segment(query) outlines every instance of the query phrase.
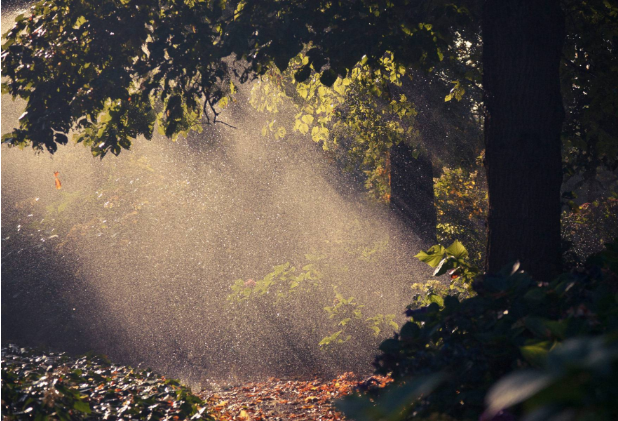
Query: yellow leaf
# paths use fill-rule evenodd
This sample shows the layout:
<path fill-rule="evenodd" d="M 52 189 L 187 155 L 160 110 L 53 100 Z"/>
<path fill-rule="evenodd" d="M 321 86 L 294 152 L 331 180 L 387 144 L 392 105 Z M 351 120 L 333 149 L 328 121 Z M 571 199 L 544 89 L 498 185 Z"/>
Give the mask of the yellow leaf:
<path fill-rule="evenodd" d="M 277 131 L 275 135 L 275 138 L 279 139 L 285 137 L 285 136 L 287 133 L 286 129 L 282 126 L 280 126 Z"/>

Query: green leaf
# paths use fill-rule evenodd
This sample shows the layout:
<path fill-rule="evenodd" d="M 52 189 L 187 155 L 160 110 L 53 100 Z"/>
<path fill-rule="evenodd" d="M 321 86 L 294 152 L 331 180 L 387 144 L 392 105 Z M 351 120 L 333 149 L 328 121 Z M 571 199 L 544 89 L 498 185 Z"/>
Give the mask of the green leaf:
<path fill-rule="evenodd" d="M 75 400 L 73 404 L 73 409 L 74 409 L 81 412 L 86 414 L 90 414 L 92 412 L 90 407 L 88 403 L 81 400 Z"/>
<path fill-rule="evenodd" d="M 441 245 L 437 245 L 431 247 L 427 252 L 421 251 L 416 255 L 414 257 L 423 262 L 434 268 L 438 266 L 442 260 L 444 256 L 445 251 L 444 247 L 440 246 Z"/>
<path fill-rule="evenodd" d="M 431 303 L 435 303 L 442 307 L 444 306 L 444 298 L 436 294 L 429 294 L 427 298 L 428 298 Z"/>
<path fill-rule="evenodd" d="M 108 122 L 112 120 L 112 116 L 107 112 L 103 112 L 105 113 L 101 113 L 99 118 L 100 120 L 100 122 L 104 123 Z"/>
<path fill-rule="evenodd" d="M 468 252 L 466 248 L 464 247 L 462 243 L 457 240 L 455 240 L 446 250 L 447 253 L 453 256 L 457 259 L 463 259 L 468 257 Z"/>
<path fill-rule="evenodd" d="M 550 343 L 548 342 L 542 342 L 537 344 L 520 347 L 520 351 L 525 360 L 534 366 L 542 366 L 546 359 L 549 351 Z"/>
<path fill-rule="evenodd" d="M 441 276 L 447 273 L 447 271 L 455 268 L 459 265 L 456 259 L 452 257 L 446 257 L 441 260 L 433 274 L 433 276 Z"/>
<path fill-rule="evenodd" d="M 86 22 L 86 18 L 84 16 L 80 16 L 76 21 L 74 27 L 73 25 L 73 29 L 78 29 Z"/>
<path fill-rule="evenodd" d="M 334 342 L 344 342 L 344 340 L 340 339 L 339 338 L 339 337 L 343 331 L 341 330 L 340 330 L 329 336 L 324 338 L 320 341 L 318 345 L 322 347 L 329 345 Z"/>
<path fill-rule="evenodd" d="M 543 338 L 555 337 L 560 339 L 564 339 L 568 324 L 568 320 L 558 321 L 553 321 L 538 317 L 530 316 L 525 318 L 525 326 L 538 337 Z"/>

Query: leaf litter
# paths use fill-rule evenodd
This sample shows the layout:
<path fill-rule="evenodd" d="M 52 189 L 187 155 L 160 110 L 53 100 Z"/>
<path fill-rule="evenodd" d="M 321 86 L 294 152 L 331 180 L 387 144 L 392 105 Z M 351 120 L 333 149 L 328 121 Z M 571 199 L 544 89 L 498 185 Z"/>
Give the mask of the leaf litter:
<path fill-rule="evenodd" d="M 344 420 L 344 416 L 333 408 L 334 401 L 352 393 L 369 391 L 383 387 L 393 380 L 387 377 L 373 376 L 362 379 L 350 372 L 329 380 L 283 380 L 272 377 L 263 382 L 254 382 L 219 390 L 205 390 L 196 394 L 177 381 L 160 376 L 151 371 L 114 364 L 104 356 L 88 354 L 80 357 L 71 357 L 64 353 L 45 352 L 10 344 L 2 347 L 2 407 L 3 419 L 62 420 L 213 420 L 219 421 Z"/>
<path fill-rule="evenodd" d="M 290 380 L 283 380 L 272 377 L 265 382 L 254 382 L 218 391 L 204 391 L 197 394 L 207 402 L 212 416 L 218 421 L 261 421 L 270 420 L 274 421 L 287 420 L 344 420 L 343 415 L 335 410 L 333 405 L 334 401 L 351 393 L 383 387 L 393 380 L 387 377 L 377 376 L 361 379 L 349 371 L 331 380 L 315 379 L 310 381 Z"/>
<path fill-rule="evenodd" d="M 68 356 L 64 353 L 42 352 L 13 345 L 2 346 L 2 419 L 66 420 L 211 420 L 205 402 L 196 396 L 186 387 L 173 380 L 157 375 L 150 370 L 140 370 L 113 364 L 104 356 L 88 355 L 76 358 Z"/>

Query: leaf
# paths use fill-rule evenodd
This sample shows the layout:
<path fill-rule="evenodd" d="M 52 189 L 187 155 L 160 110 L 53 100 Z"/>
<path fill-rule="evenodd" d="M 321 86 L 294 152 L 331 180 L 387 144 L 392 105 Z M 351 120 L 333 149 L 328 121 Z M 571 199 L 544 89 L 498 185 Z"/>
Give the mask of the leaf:
<path fill-rule="evenodd" d="M 59 176 L 59 172 L 55 171 L 57 172 L 54 172 L 55 181 L 55 185 L 56 189 L 61 189 L 62 187 L 61 182 L 58 177 Z"/>
<path fill-rule="evenodd" d="M 338 77 L 337 73 L 332 69 L 328 69 L 324 71 L 320 77 L 320 82 L 324 85 L 328 87 L 330 87 L 334 84 Z"/>
<path fill-rule="evenodd" d="M 464 247 L 462 243 L 457 240 L 455 240 L 447 249 L 446 247 L 446 252 L 451 255 L 457 259 L 463 259 L 468 257 L 468 252 L 466 248 Z"/>
<path fill-rule="evenodd" d="M 111 121 L 112 117 L 111 116 L 108 112 L 104 112 L 106 113 L 102 113 L 99 118 L 100 122 L 105 123 Z"/>
<path fill-rule="evenodd" d="M 285 128 L 286 127 L 280 126 L 275 134 L 275 138 L 277 139 L 281 139 L 285 137 L 287 133 L 287 132 Z"/>
<path fill-rule="evenodd" d="M 78 29 L 86 22 L 86 18 L 84 16 L 80 16 L 76 21 L 74 27 L 73 25 L 73 29 Z"/>
<path fill-rule="evenodd" d="M 306 114 L 302 116 L 301 120 L 308 125 L 312 124 L 314 120 L 314 117 L 311 115 Z"/>
<path fill-rule="evenodd" d="M 568 325 L 568 321 L 564 320 L 561 322 L 548 320 L 540 317 L 528 316 L 525 320 L 525 325 L 532 333 L 541 338 L 548 338 L 553 336 L 563 340 Z"/>
<path fill-rule="evenodd" d="M 444 255 L 445 249 L 441 246 L 437 245 L 430 248 L 427 252 L 421 251 L 416 255 L 414 257 L 423 262 L 434 268 L 438 266 L 442 260 Z"/>
<path fill-rule="evenodd" d="M 411 339 L 415 338 L 419 335 L 420 331 L 420 329 L 417 323 L 411 322 L 406 322 L 402 327 L 400 333 L 401 338 L 405 340 L 406 339 Z"/>
<path fill-rule="evenodd" d="M 295 80 L 299 83 L 306 81 L 310 76 L 311 74 L 311 69 L 309 64 L 307 64 L 297 71 L 294 75 Z"/>
<path fill-rule="evenodd" d="M 374 403 L 372 399 L 365 395 L 352 395 L 336 402 L 335 407 L 346 415 L 346 417 L 358 421 L 397 421 L 407 419 L 407 409 L 409 409 L 412 403 L 422 396 L 426 396 L 438 387 L 446 378 L 445 374 L 439 373 L 429 375 L 416 377 L 402 385 L 393 385 L 387 388 L 381 396 L 378 402 Z"/>
<path fill-rule="evenodd" d="M 549 350 L 548 348 L 549 342 L 543 342 L 537 344 L 525 346 L 520 347 L 520 351 L 525 360 L 531 364 L 535 366 L 541 366 L 545 361 L 547 357 Z"/>
<path fill-rule="evenodd" d="M 450 256 L 443 259 L 442 259 L 433 274 L 433 276 L 440 276 L 444 275 L 448 271 L 457 267 L 458 263 L 456 259 Z"/>
<path fill-rule="evenodd" d="M 545 388 L 552 382 L 553 376 L 542 373 L 536 370 L 523 370 L 509 375 L 502 379 L 491 388 L 487 394 L 486 401 L 488 408 L 487 412 L 491 415 L 524 401 Z M 492 418 L 489 415 L 488 419 Z"/>
<path fill-rule="evenodd" d="M 92 412 L 90 407 L 88 403 L 81 400 L 76 400 L 73 404 L 73 409 L 82 412 L 86 414 L 90 414 Z"/>
<path fill-rule="evenodd" d="M 428 298 L 431 303 L 435 303 L 442 307 L 444 306 L 444 299 L 440 295 L 434 294 L 430 294 L 429 293 Z"/>

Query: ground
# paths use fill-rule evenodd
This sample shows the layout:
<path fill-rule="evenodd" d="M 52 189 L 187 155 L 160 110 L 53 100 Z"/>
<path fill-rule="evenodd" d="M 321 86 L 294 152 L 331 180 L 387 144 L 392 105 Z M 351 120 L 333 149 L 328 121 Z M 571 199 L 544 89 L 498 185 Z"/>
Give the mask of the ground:
<path fill-rule="evenodd" d="M 334 409 L 333 404 L 335 400 L 355 391 L 365 391 L 386 385 L 391 379 L 377 376 L 361 379 L 351 373 L 345 373 L 334 379 L 301 381 L 270 378 L 266 381 L 249 383 L 234 387 L 209 390 L 194 394 L 176 381 L 168 379 L 149 370 L 142 370 L 115 364 L 103 356 L 91 355 L 72 357 L 66 354 L 7 344 L 2 347 L 2 405 L 3 420 L 31 419 L 36 420 L 58 419 L 77 420 L 111 419 L 194 420 L 238 421 L 285 420 L 344 420 L 343 416 Z"/>
<path fill-rule="evenodd" d="M 343 416 L 334 409 L 333 401 L 359 389 L 363 390 L 374 387 L 382 387 L 391 381 L 389 378 L 374 376 L 361 380 L 352 373 L 345 373 L 332 380 L 288 381 L 272 378 L 265 382 L 247 384 L 220 391 L 204 391 L 198 395 L 209 403 L 211 415 L 218 420 L 232 420 L 249 421 L 270 420 L 274 421 L 283 420 L 343 420 Z"/>

